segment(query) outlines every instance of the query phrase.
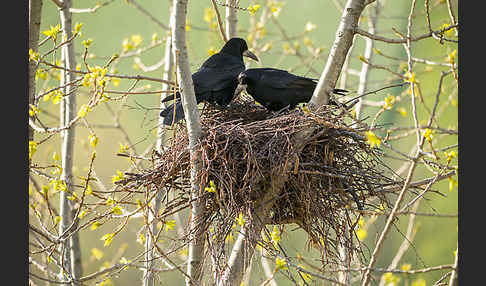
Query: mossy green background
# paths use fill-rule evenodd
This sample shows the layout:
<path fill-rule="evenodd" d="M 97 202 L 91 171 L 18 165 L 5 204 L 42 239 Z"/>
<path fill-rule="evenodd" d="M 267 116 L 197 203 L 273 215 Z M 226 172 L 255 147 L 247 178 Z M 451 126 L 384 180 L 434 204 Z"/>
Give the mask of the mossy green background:
<path fill-rule="evenodd" d="M 80 41 L 91 37 L 94 41 L 88 51 L 96 56 L 88 61 L 89 65 L 104 65 L 113 54 L 121 52 L 123 39 L 139 33 L 143 38 L 142 47 L 149 44 L 154 33 L 163 39 L 166 32 L 125 1 L 119 0 L 99 9 L 95 13 L 73 14 L 73 23 L 82 22 L 83 37 L 75 41 L 75 49 L 79 56 L 84 50 Z M 417 234 L 400 264 L 411 263 L 413 269 L 452 263 L 458 235 L 457 219 L 421 216 L 416 219 Z M 340 17 L 332 1 L 290 0 L 283 5 L 279 20 L 289 36 L 301 35 L 309 21 L 317 25 L 316 29 L 307 34 L 314 44 L 323 48 L 326 56 L 334 40 Z M 113 230 L 119 222 L 108 223 L 95 230 L 81 232 L 82 255 L 85 274 L 97 271 L 103 262 L 118 263 L 111 260 L 124 242 L 129 245 L 123 256 L 129 259 L 143 251 L 143 247 L 136 242 L 136 233 L 143 224 L 142 219 L 133 219 L 124 231 L 117 236 L 109 247 L 103 247 L 102 235 Z M 141 95 L 130 97 L 123 105 L 119 102 L 109 103 L 113 110 L 120 110 L 120 123 L 126 130 L 135 150 L 140 153 L 156 140 L 155 132 L 159 111 L 141 109 L 138 104 L 151 108 L 158 108 L 160 95 Z M 204 8 L 212 6 L 209 0 L 191 0 L 188 9 L 189 24 L 204 30 L 192 29 L 187 33 L 191 67 L 194 71 L 206 58 L 210 47 L 219 48 L 222 42 L 217 30 L 211 30 L 203 19 Z M 119 170 L 125 170 L 131 163 L 125 158 L 116 156 L 120 143 L 127 144 L 118 129 L 96 128 L 96 133 L 99 139 L 95 164 L 97 175 L 107 186 L 111 186 L 111 177 Z M 380 13 L 376 33 L 390 37 L 397 37 L 390 28 L 405 32 L 411 0 L 387 1 Z M 296 66 L 300 60 L 295 56 L 289 55 L 275 67 L 283 51 L 278 29 L 267 19 L 266 36 L 259 43 L 272 42 L 272 50 L 259 54 L 261 65 L 286 69 Z M 449 192 L 448 180 L 444 180 L 432 187 L 447 196 L 428 195 L 420 208 L 420 212 L 453 214 L 458 212 L 457 201 L 457 188 Z M 403 215 L 396 222 L 391 234 L 386 240 L 376 267 L 384 268 L 390 263 L 403 239 L 409 219 Z M 423 64 L 415 64 L 414 69 L 420 82 L 426 104 L 430 109 L 433 105 L 440 73 L 448 68 L 435 66 L 429 72 Z M 447 43 L 440 45 L 434 38 L 413 43 L 412 49 L 414 56 L 443 62 L 448 53 L 458 45 Z M 283 244 L 291 257 L 298 253 L 310 258 L 318 258 L 316 251 L 307 251 L 306 234 L 290 225 L 282 236 Z M 85 175 L 92 149 L 88 143 L 89 130 L 81 125 L 76 131 L 75 175 L 81 176 Z M 400 126 L 412 126 L 410 102 L 405 100 L 396 105 L 406 107 L 408 115 L 405 119 L 398 112 L 388 111 L 380 118 L 379 123 Z M 169 21 L 169 1 L 135 1 L 166 25 Z M 60 22 L 58 9 L 52 1 L 44 1 L 41 24 L 41 32 Z M 56 135 L 40 147 L 34 158 L 38 161 L 52 162 L 52 151 L 60 152 L 60 136 Z M 111 278 L 114 285 L 140 285 L 142 271 L 131 268 Z M 104 106 L 100 105 L 86 117 L 91 124 L 113 124 L 113 118 Z M 384 71 L 371 69 L 368 90 L 376 89 L 389 84 L 390 74 Z M 457 129 L 457 108 L 448 104 L 441 113 L 438 121 L 442 127 L 453 126 Z M 161 77 L 162 69 L 147 74 L 133 68 L 133 58 L 129 58 L 118 63 L 119 73 L 129 75 L 141 74 L 154 77 Z M 402 46 L 376 42 L 376 48 L 388 55 L 404 59 L 408 57 Z M 436 5 L 432 10 L 432 22 L 435 29 L 450 21 L 444 5 Z M 380 218 L 375 226 L 369 229 L 365 245 L 369 246 L 365 255 L 369 256 L 385 222 Z M 159 285 L 182 285 L 184 281 L 182 275 L 176 271 L 159 274 Z M 414 28 L 421 33 L 426 33 L 426 26 L 423 1 L 417 1 Z M 163 56 L 164 48 L 163 44 L 140 56 L 145 65 L 156 64 Z M 361 64 L 357 57 L 364 52 L 364 40 L 357 35 L 350 63 L 351 68 L 360 70 Z M 238 35 L 247 38 L 250 15 L 243 11 L 238 11 Z M 451 75 L 445 80 L 441 103 L 457 98 L 457 93 L 449 95 L 454 83 Z M 423 277 L 430 286 L 446 272 L 440 271 L 410 276 L 410 282 L 417 277 Z M 258 285 L 265 279 L 259 261 L 255 260 L 251 285 Z M 374 54 L 372 63 L 385 65 L 396 72 L 399 63 Z M 386 94 L 399 95 L 405 88 L 396 88 L 370 95 L 367 99 L 374 100 L 383 99 Z M 393 146 L 407 154 L 416 138 L 412 136 L 409 140 L 397 141 Z M 438 141 L 436 148 L 457 144 L 457 137 L 449 135 Z M 432 176 L 429 171 L 420 165 L 416 172 L 415 180 Z M 93 260 L 90 250 L 95 247 L 104 251 L 104 258 L 99 261 Z M 73 1 L 76 8 L 94 7 L 97 1 Z M 353 91 L 357 90 L 358 78 L 350 75 L 347 88 Z M 319 72 L 324 68 L 325 60 L 319 59 L 312 62 L 312 67 Z M 285 276 L 278 274 L 274 277 L 280 285 L 293 285 Z M 42 103 L 41 107 L 56 116 L 59 107 Z M 374 116 L 378 108 L 364 107 L 362 116 Z M 126 90 L 134 81 L 122 80 L 117 90 Z M 418 109 L 419 120 L 428 120 L 428 113 L 422 108 Z M 160 84 L 153 82 L 140 82 L 137 87 L 150 83 L 152 90 L 160 89 Z M 41 46 L 41 53 L 52 48 L 52 41 Z M 307 74 L 307 68 L 301 67 L 292 71 L 298 74 Z M 88 95 L 79 95 L 78 107 L 88 99 Z M 47 116 L 43 116 L 45 124 L 55 124 L 55 120 Z M 403 162 L 390 160 L 389 165 L 396 168 Z M 245 7 L 256 2 L 241 0 L 240 6 Z M 400 285 L 406 285 L 406 277 L 401 275 Z M 366 21 L 362 21 L 361 28 L 367 29 Z M 258 20 L 261 9 L 256 15 Z"/>

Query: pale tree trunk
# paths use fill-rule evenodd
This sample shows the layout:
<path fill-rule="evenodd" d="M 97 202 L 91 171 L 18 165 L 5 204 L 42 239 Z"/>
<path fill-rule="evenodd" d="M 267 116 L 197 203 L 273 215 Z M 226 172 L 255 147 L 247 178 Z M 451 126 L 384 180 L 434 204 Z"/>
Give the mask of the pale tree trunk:
<path fill-rule="evenodd" d="M 240 286 L 249 286 L 250 284 L 252 268 L 254 261 L 254 259 L 250 258 L 249 266 L 247 268 L 245 273 L 243 277 L 242 284 L 241 282 Z"/>
<path fill-rule="evenodd" d="M 358 27 L 358 22 L 365 5 L 366 0 L 348 0 L 344 9 L 338 29 L 336 33 L 336 37 L 331 49 L 325 66 L 309 104 L 309 109 L 314 110 L 323 105 L 325 105 L 329 102 L 330 94 L 334 88 L 338 79 L 348 52 L 353 43 L 355 31 L 355 27 Z"/>
<path fill-rule="evenodd" d="M 226 15 L 225 20 L 226 18 L 226 33 L 227 39 L 230 39 L 237 36 L 237 9 L 231 7 L 236 7 L 239 1 L 237 0 L 226 0 Z"/>
<path fill-rule="evenodd" d="M 224 272 L 221 280 L 218 285 L 219 286 L 240 285 L 244 274 L 248 267 L 253 256 L 257 241 L 261 236 L 262 231 L 268 221 L 270 211 L 273 207 L 275 200 L 273 200 L 280 192 L 288 177 L 287 172 L 284 170 L 273 170 L 274 174 L 270 179 L 271 184 L 263 192 L 264 194 L 262 198 L 252 211 L 253 222 L 250 226 L 247 222 L 240 232 L 233 246 L 232 251 L 228 260 L 228 265 Z M 298 153 L 302 148 L 303 144 L 297 144 L 295 147 Z M 290 159 L 287 168 L 292 168 L 294 161 Z M 258 237 L 248 237 L 258 235 Z"/>
<path fill-rule="evenodd" d="M 40 30 L 41 18 L 42 4 L 42 0 L 29 0 L 29 48 L 36 52 L 38 51 L 38 43 Z M 29 87 L 28 94 L 28 104 L 34 104 L 35 92 L 36 92 L 35 85 L 35 77 L 37 65 L 34 61 L 29 61 L 29 74 L 28 83 Z M 34 137 L 34 133 L 33 129 L 29 125 L 28 137 L 29 135 L 29 141 L 33 141 Z"/>
<path fill-rule="evenodd" d="M 219 282 L 218 286 L 240 285 L 244 275 L 246 271 L 249 266 L 254 253 L 255 248 L 256 244 L 256 238 L 250 239 L 246 236 L 251 235 L 250 230 L 245 226 L 240 232 L 233 246 L 232 251 L 228 260 L 228 266 Z M 251 231 L 256 233 L 260 233 L 263 229 L 264 223 L 255 221 L 255 224 L 251 226 Z"/>
<path fill-rule="evenodd" d="M 74 191 L 72 167 L 73 167 L 75 128 L 74 126 L 61 132 L 62 142 L 61 154 L 62 160 L 62 166 L 61 180 L 66 184 L 68 191 Z M 79 240 L 78 234 L 74 233 L 69 240 L 63 241 L 64 254 L 63 258 L 65 267 L 71 274 L 73 279 L 80 278 L 82 273 Z M 64 89 L 65 96 L 62 98 L 60 107 L 61 127 L 67 124 L 75 117 L 76 107 L 76 98 L 74 90 L 71 85 L 67 85 Z M 67 198 L 69 196 L 68 192 L 60 192 L 60 209 L 61 221 L 59 224 L 59 233 L 64 233 L 74 219 L 72 214 L 73 212 L 70 202 Z M 64 0 L 62 9 L 60 9 L 60 14 L 62 29 L 62 39 L 67 39 L 72 37 L 72 16 L 69 10 L 72 6 L 72 0 Z M 76 67 L 74 45 L 72 41 L 62 47 L 61 53 L 65 68 L 69 70 L 75 70 Z M 74 81 L 75 77 L 75 73 L 65 70 L 61 70 L 61 86 Z"/>
<path fill-rule="evenodd" d="M 266 277 L 268 281 L 267 285 L 274 286 L 278 286 L 274 278 L 273 279 L 274 273 L 269 264 L 269 259 L 265 256 L 268 256 L 268 253 L 265 248 L 262 247 L 261 250 L 261 263 Z"/>
<path fill-rule="evenodd" d="M 367 90 L 367 86 L 369 75 L 369 64 L 363 62 L 360 74 L 359 83 L 357 93 L 358 96 L 363 95 Z M 378 15 L 379 5 L 378 1 L 372 5 L 374 5 L 373 9 L 370 9 L 368 15 L 368 32 L 375 35 L 377 17 Z M 367 37 L 363 37 L 366 43 L 365 48 L 364 54 L 363 56 L 367 62 L 371 61 L 373 53 L 374 44 L 374 40 Z M 362 105 L 362 97 L 360 97 L 355 107 L 356 114 L 356 118 L 359 119 L 360 117 Z"/>
<path fill-rule="evenodd" d="M 166 39 L 164 55 L 164 69 L 162 77 L 163 81 L 170 81 L 172 77 L 173 69 L 173 62 L 172 40 L 171 33 L 172 32 L 168 31 Z M 159 117 L 157 133 L 157 138 L 156 147 L 157 151 L 161 152 L 164 148 L 165 136 L 165 128 L 163 122 L 164 117 Z M 174 10 L 171 2 L 170 13 L 170 20 L 169 27 L 171 30 L 173 25 L 174 15 L 173 17 Z M 162 90 L 168 90 L 172 87 L 164 82 L 162 85 Z M 162 111 L 168 104 L 162 101 L 160 107 Z M 162 92 L 161 97 L 165 97 L 167 94 Z"/>
<path fill-rule="evenodd" d="M 204 233 L 202 227 L 198 227 L 200 223 L 200 219 L 203 213 L 205 204 L 203 200 L 199 195 L 200 185 L 197 175 L 202 168 L 201 154 L 197 152 L 199 140 L 202 134 L 200 122 L 200 117 L 196 101 L 194 89 L 188 57 L 186 42 L 186 30 L 187 0 L 174 0 L 173 8 L 174 10 L 174 24 L 172 28 L 174 56 L 177 69 L 177 76 L 180 82 L 182 104 L 184 111 L 189 141 L 190 159 L 192 164 L 191 169 L 191 216 L 189 238 L 189 251 L 187 263 L 187 274 L 191 277 L 186 279 L 186 285 L 196 285 L 200 279 L 202 271 L 202 262 L 204 251 Z"/>
<path fill-rule="evenodd" d="M 457 286 L 458 284 L 458 275 L 457 271 L 458 265 L 458 247 L 456 247 L 456 251 L 454 260 L 453 269 L 451 272 L 450 280 L 449 281 L 448 286 Z"/>
<path fill-rule="evenodd" d="M 153 204 L 153 212 L 148 211 L 147 218 L 150 226 L 152 235 L 147 232 L 145 245 L 146 249 L 146 260 L 143 278 L 143 286 L 151 286 L 155 285 L 155 276 L 152 269 L 155 265 L 154 257 L 155 255 L 155 249 L 153 244 L 156 243 L 152 236 L 156 234 L 157 230 L 157 222 L 155 218 L 161 207 L 161 201 L 165 193 L 165 189 L 158 189 Z M 162 75 L 162 79 L 168 82 L 171 78 L 173 62 L 171 33 L 170 30 L 167 34 L 164 55 L 164 70 Z M 159 117 L 157 133 L 156 150 L 160 153 L 163 151 L 165 139 L 165 130 L 163 122 L 163 117 Z M 171 3 L 169 28 L 173 27 L 173 11 Z M 161 90 L 167 90 L 171 87 L 167 84 L 163 82 Z M 161 102 L 161 109 L 165 108 L 166 104 Z M 162 92 L 161 96 L 165 96 L 166 94 Z"/>
<path fill-rule="evenodd" d="M 343 284 L 350 285 L 351 278 L 351 274 L 349 270 L 351 261 L 351 257 L 349 241 L 351 238 L 349 227 L 346 222 L 346 210 L 341 210 L 339 219 L 341 224 L 343 224 L 343 228 L 344 230 L 339 239 L 339 243 L 337 249 L 338 249 L 339 257 L 341 264 L 339 267 L 341 271 L 338 274 L 338 281 Z"/>

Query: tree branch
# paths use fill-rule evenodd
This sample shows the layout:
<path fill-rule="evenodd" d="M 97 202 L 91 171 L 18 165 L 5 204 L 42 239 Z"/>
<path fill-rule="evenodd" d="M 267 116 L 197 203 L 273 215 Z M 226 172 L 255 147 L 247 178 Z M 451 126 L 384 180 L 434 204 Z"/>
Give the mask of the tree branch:
<path fill-rule="evenodd" d="M 202 135 L 199 112 L 197 106 L 192 78 L 190 68 L 186 43 L 186 30 L 187 0 L 174 0 L 173 8 L 174 10 L 174 25 L 172 28 L 174 56 L 177 69 L 177 75 L 180 80 L 180 85 L 182 89 L 182 93 L 181 98 L 184 111 L 189 141 L 189 145 L 191 165 L 191 195 L 192 203 L 189 242 L 189 252 L 187 264 L 187 273 L 191 279 L 186 279 L 186 286 L 194 285 L 194 281 L 199 281 L 201 275 L 203 252 L 204 254 L 204 233 L 199 230 L 204 229 L 198 226 L 199 220 L 203 213 L 205 204 L 203 198 L 199 196 L 200 186 L 199 180 L 197 176 L 202 167 L 201 153 L 197 152 L 199 141 Z"/>
<path fill-rule="evenodd" d="M 357 27 L 355 29 L 356 34 L 373 39 L 374 40 L 380 41 L 393 44 L 403 44 L 407 42 L 406 38 L 397 39 L 393 39 L 380 36 L 367 32 Z M 440 34 L 454 28 L 458 27 L 458 24 L 454 24 L 440 30 L 436 31 L 432 31 L 428 33 L 415 37 L 410 37 L 410 41 L 414 42 L 417 41 L 427 38 L 431 37 L 435 34 Z M 449 40 L 455 42 L 457 42 L 453 40 Z"/>
<path fill-rule="evenodd" d="M 211 0 L 213 7 L 215 10 L 217 18 L 218 28 L 219 26 L 220 33 L 224 42 L 226 43 L 228 40 L 228 38 L 226 34 L 223 26 L 223 22 L 220 15 L 219 10 L 215 1 L 216 0 Z"/>

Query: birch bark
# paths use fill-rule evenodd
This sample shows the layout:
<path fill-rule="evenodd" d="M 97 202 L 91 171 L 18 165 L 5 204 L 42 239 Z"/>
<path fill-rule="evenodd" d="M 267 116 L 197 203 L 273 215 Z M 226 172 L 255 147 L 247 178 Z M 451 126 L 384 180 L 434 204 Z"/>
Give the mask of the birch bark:
<path fill-rule="evenodd" d="M 61 179 L 66 185 L 68 191 L 74 191 L 73 180 L 73 172 L 72 172 L 74 156 L 75 125 L 61 131 L 62 143 L 61 150 L 62 168 Z M 73 233 L 69 240 L 62 241 L 64 252 L 63 257 L 65 268 L 71 271 L 72 278 L 76 279 L 82 276 L 81 253 L 79 242 L 79 237 L 77 233 Z M 74 119 L 76 111 L 76 96 L 75 91 L 71 85 L 66 85 L 63 90 L 64 94 L 61 101 L 60 108 L 60 122 L 61 128 Z M 62 47 L 61 51 L 63 64 L 66 69 L 61 71 L 61 87 L 67 83 L 75 80 L 76 74 L 70 71 L 76 70 L 76 63 L 74 45 L 73 40 Z M 64 233 L 73 221 L 73 208 L 68 198 L 69 194 L 66 190 L 65 192 L 60 192 L 60 209 L 61 221 L 59 224 L 59 233 Z M 62 30 L 62 39 L 66 39 L 72 37 L 72 15 L 69 10 L 72 6 L 72 0 L 63 0 L 60 15 Z"/>
<path fill-rule="evenodd" d="M 42 4 L 42 0 L 29 0 L 29 48 L 36 52 L 38 51 L 38 43 L 40 30 L 41 18 Z M 37 66 L 35 62 L 31 61 L 29 64 L 29 75 L 28 82 L 29 86 L 28 95 L 28 104 L 34 104 L 35 92 L 36 92 L 35 85 L 35 77 Z M 33 141 L 34 137 L 34 131 L 29 125 L 28 137 L 29 135 L 29 141 Z"/>
<path fill-rule="evenodd" d="M 186 43 L 186 26 L 187 6 L 188 0 L 174 0 L 173 8 L 174 10 L 174 24 L 172 28 L 174 56 L 177 69 L 177 75 L 180 81 L 181 94 L 181 98 L 184 111 L 189 141 L 190 158 L 192 163 L 191 170 L 191 195 L 192 201 L 189 240 L 189 251 L 187 265 L 187 273 L 191 278 L 186 279 L 186 285 L 196 285 L 201 276 L 202 271 L 202 261 L 204 250 L 204 234 L 198 226 L 200 222 L 198 221 L 204 210 L 204 200 L 199 196 L 201 187 L 197 176 L 202 167 L 201 154 L 197 152 L 198 148 L 199 140 L 202 134 L 199 111 L 198 111 L 190 68 Z"/>
<path fill-rule="evenodd" d="M 236 6 L 238 1 L 236 0 L 226 0 L 226 18 L 225 16 L 226 24 L 226 33 L 227 39 L 230 39 L 237 36 L 237 12 L 235 8 L 231 8 Z"/>

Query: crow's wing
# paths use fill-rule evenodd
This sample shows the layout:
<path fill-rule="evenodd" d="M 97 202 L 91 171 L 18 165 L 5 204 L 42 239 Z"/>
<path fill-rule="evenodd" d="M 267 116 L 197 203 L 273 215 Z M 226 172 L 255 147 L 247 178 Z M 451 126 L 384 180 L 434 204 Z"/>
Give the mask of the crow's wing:
<path fill-rule="evenodd" d="M 261 83 L 267 86 L 274 88 L 282 89 L 295 88 L 315 88 L 316 84 L 315 80 L 310 78 L 303 77 L 292 74 L 284 70 L 273 69 L 269 68 L 262 69 L 262 75 L 260 78 Z"/>
<path fill-rule="evenodd" d="M 238 74 L 245 70 L 244 62 L 237 57 L 227 54 L 217 53 L 208 58 L 196 72 L 192 74 L 192 78 L 196 95 L 202 95 L 210 92 L 228 89 L 233 86 L 236 88 Z M 170 94 L 161 101 L 166 102 L 174 99 L 174 95 Z M 180 93 L 176 93 L 176 98 L 180 97 Z M 205 98 L 198 98 L 199 101 L 205 100 Z"/>
<path fill-rule="evenodd" d="M 236 87 L 237 77 L 239 73 L 245 70 L 244 62 L 237 57 L 230 55 L 219 53 L 212 56 L 204 62 L 202 66 L 192 76 L 196 94 L 205 93 L 211 91 L 216 91 L 225 89 L 233 85 Z"/>
<path fill-rule="evenodd" d="M 174 94 L 172 93 L 166 97 L 165 98 L 161 100 L 161 102 L 165 102 L 169 101 L 174 100 Z M 180 98 L 180 93 L 178 92 L 177 91 L 175 96 L 177 99 Z"/>
<path fill-rule="evenodd" d="M 288 72 L 284 70 L 280 70 L 271 68 L 263 68 L 262 76 L 260 79 L 265 85 L 270 86 L 276 88 L 304 88 L 308 89 L 311 88 L 315 88 L 317 83 L 317 79 L 314 79 L 295 75 Z M 334 89 L 333 92 L 335 94 L 341 95 L 345 95 L 349 90 L 339 89 Z"/>

